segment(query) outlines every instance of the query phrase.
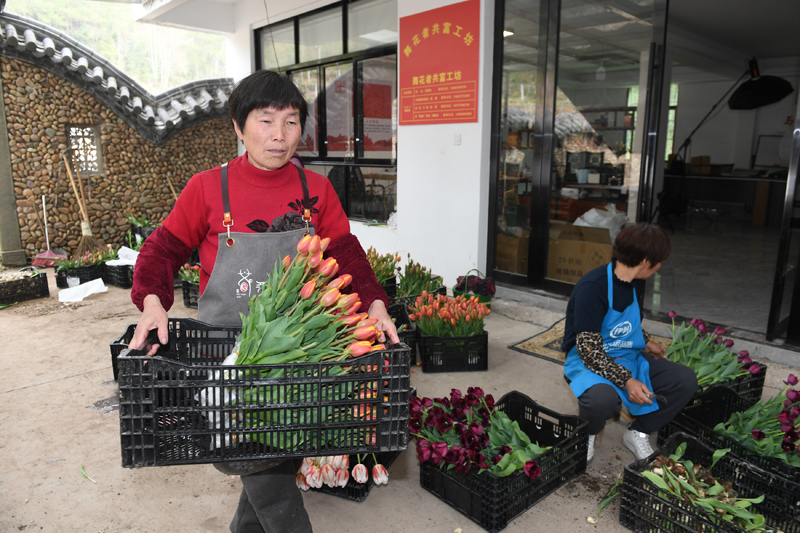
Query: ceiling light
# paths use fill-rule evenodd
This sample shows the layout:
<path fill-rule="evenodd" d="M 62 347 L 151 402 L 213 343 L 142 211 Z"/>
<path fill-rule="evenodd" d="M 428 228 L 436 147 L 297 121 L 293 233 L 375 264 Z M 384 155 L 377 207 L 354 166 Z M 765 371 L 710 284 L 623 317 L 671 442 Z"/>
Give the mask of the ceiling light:
<path fill-rule="evenodd" d="M 509 36 L 514 35 L 514 33 L 513 29 L 508 29 L 508 28 L 503 30 L 503 36 L 504 38 Z"/>

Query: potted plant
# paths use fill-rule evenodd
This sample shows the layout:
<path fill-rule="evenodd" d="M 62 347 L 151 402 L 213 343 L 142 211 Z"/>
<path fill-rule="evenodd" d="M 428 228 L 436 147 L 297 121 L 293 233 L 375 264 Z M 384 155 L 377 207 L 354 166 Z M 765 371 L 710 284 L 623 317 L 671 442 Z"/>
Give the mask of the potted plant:
<path fill-rule="evenodd" d="M 66 259 L 57 261 L 55 267 L 56 279 L 57 287 L 62 288 L 72 287 L 99 278 L 104 278 L 105 272 L 105 262 L 110 259 L 116 256 L 116 249 L 109 245 L 104 248 L 97 248 L 86 253 L 83 257 L 76 259 Z"/>
<path fill-rule="evenodd" d="M 451 389 L 449 397 L 427 398 L 411 397 L 409 431 L 416 439 L 417 458 L 420 462 L 420 485 L 492 533 L 499 531 L 518 515 L 586 469 L 587 422 L 575 416 L 565 416 L 541 407 L 528 397 L 516 391 L 506 394 L 495 404 L 493 397 L 478 387 L 469 387 L 465 395 L 458 389 Z"/>
<path fill-rule="evenodd" d="M 129 209 L 124 212 L 127 220 L 130 225 L 130 231 L 134 236 L 139 246 L 161 223 L 151 221 L 143 214 L 136 214 L 131 210 Z"/>
<path fill-rule="evenodd" d="M 462 296 L 452 297 L 442 294 L 433 294 L 423 291 L 411 307 L 409 316 L 414 322 L 417 328 L 417 339 L 420 357 L 419 364 L 424 372 L 443 372 L 488 370 L 488 334 L 484 330 L 484 318 L 492 311 L 485 305 L 480 303 L 475 296 L 469 298 Z"/>
<path fill-rule="evenodd" d="M 404 303 L 408 306 L 415 301 L 416 297 L 424 292 L 445 294 L 446 290 L 441 281 L 441 277 L 432 275 L 431 270 L 412 260 L 409 253 L 407 265 L 399 272 L 399 282 L 397 290 L 397 296 L 394 303 Z"/>

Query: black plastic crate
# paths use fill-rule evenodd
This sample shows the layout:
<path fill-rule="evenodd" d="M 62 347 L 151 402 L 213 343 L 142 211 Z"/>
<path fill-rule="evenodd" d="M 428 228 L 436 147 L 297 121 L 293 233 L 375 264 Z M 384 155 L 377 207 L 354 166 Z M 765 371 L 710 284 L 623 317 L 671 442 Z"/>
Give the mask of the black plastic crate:
<path fill-rule="evenodd" d="M 417 327 L 417 338 L 419 355 L 423 372 L 429 373 L 440 372 L 453 372 L 484 371 L 488 370 L 488 332 L 469 337 L 447 338 L 426 335 Z"/>
<path fill-rule="evenodd" d="M 404 304 L 409 307 L 414 305 L 417 297 L 421 296 L 421 294 L 414 294 L 416 295 L 402 296 L 395 296 L 392 300 L 391 304 Z M 447 290 L 445 286 L 443 286 L 431 292 L 432 294 L 443 295 L 447 295 Z"/>
<path fill-rule="evenodd" d="M 46 272 L 40 271 L 33 267 L 22 267 L 21 271 L 31 271 L 37 273 L 29 277 L 22 279 L 3 282 L 0 282 L 0 305 L 10 304 L 29 300 L 33 299 L 49 297 L 49 289 Z"/>
<path fill-rule="evenodd" d="M 577 416 L 563 415 L 540 406 L 524 394 L 514 391 L 503 396 L 497 403 L 497 408 L 519 424 L 520 428 L 531 440 L 552 448 L 535 459 L 542 471 L 541 477 L 532 480 L 521 469 L 508 477 L 498 477 L 486 472 L 478 474 L 474 467 L 467 475 L 440 468 L 430 462 L 420 463 L 420 485 L 491 533 L 502 530 L 516 517 L 572 479 L 586 471 L 588 438 L 587 422 Z"/>
<path fill-rule="evenodd" d="M 111 266 L 106 263 L 105 265 L 103 279 L 105 283 L 121 288 L 126 289 L 132 288 L 133 282 L 133 275 L 134 269 L 133 265 L 117 265 Z"/>
<path fill-rule="evenodd" d="M 627 528 L 639 532 L 699 532 L 704 531 L 745 533 L 746 530 L 705 511 L 658 488 L 642 475 L 656 455 L 671 455 L 681 443 L 686 442 L 687 446 L 683 458 L 708 468 L 712 465 L 713 453 L 718 447 L 709 447 L 693 437 L 683 433 L 677 433 L 649 458 L 634 462 L 625 467 L 624 473 L 620 513 L 620 523 Z M 747 509 L 765 515 L 767 526 L 779 529 L 785 533 L 800 533 L 800 508 L 796 505 L 800 498 L 800 485 L 765 471 L 750 463 L 735 457 L 729 453 L 718 461 L 712 470 L 714 477 L 721 481 L 730 481 L 740 498 L 752 498 L 764 495 L 764 501 Z"/>
<path fill-rule="evenodd" d="M 134 238 L 137 242 L 141 240 L 137 236 L 141 238 L 142 243 L 154 232 L 157 226 L 139 226 L 132 224 L 130 226 L 130 231 L 134 236 Z"/>
<path fill-rule="evenodd" d="M 382 284 L 382 286 L 387 296 L 391 300 L 397 297 L 398 283 L 396 277 L 395 278 L 387 281 Z"/>
<path fill-rule="evenodd" d="M 189 308 L 198 309 L 199 291 L 199 284 L 195 284 L 182 280 L 181 283 L 183 298 L 183 303 L 185 307 Z"/>
<path fill-rule="evenodd" d="M 64 269 L 56 271 L 56 283 L 58 288 L 67 288 L 69 287 L 67 278 L 74 277 L 79 278 L 81 284 L 82 284 L 95 279 L 103 279 L 105 274 L 105 263 L 95 265 L 90 265 L 78 267 L 74 269 Z"/>
<path fill-rule="evenodd" d="M 118 338 L 110 343 L 111 358 L 113 375 L 115 382 L 118 378 L 118 374 L 119 370 L 118 365 L 118 357 L 122 351 L 128 348 L 135 332 L 136 324 L 129 324 L 126 328 L 125 332 Z M 177 319 L 169 319 L 170 329 L 173 329 L 173 322 Z"/>
<path fill-rule="evenodd" d="M 141 352 L 125 349 L 119 356 L 120 426 L 123 467 L 132 467 L 214 463 L 246 460 L 386 452 L 406 449 L 408 444 L 409 398 L 410 381 L 409 348 L 402 344 L 345 361 L 352 370 L 349 374 L 335 374 L 342 362 L 266 365 L 221 366 L 222 361 L 232 351 L 239 328 L 215 327 L 190 319 L 170 320 L 170 339 L 167 346 L 160 348 L 158 356 L 148 357 Z M 264 419 L 282 414 L 291 419 L 249 428 L 244 422 L 245 417 Z M 376 416 L 372 419 L 352 417 L 354 410 L 371 403 Z M 226 398 L 232 394 L 243 403 L 221 405 L 203 399 Z M 303 402 L 293 401 L 292 394 L 315 391 L 318 397 Z M 360 399 L 358 395 L 368 389 L 375 390 L 374 399 Z M 271 371 L 281 372 L 284 377 L 261 377 Z M 256 395 L 254 400 L 244 399 L 245 395 Z"/>
<path fill-rule="evenodd" d="M 402 325 L 406 325 L 405 330 L 398 333 L 399 341 L 411 347 L 410 364 L 415 365 L 417 361 L 417 357 L 418 347 L 416 326 L 414 322 L 410 320 L 407 307 L 401 304 L 392 304 L 387 310 L 390 317 L 395 320 L 395 324 L 398 328 Z"/>
<path fill-rule="evenodd" d="M 761 399 L 767 370 L 767 366 L 760 362 L 754 360 L 754 364 L 759 365 L 760 369 L 756 374 L 750 374 L 749 372 L 744 375 L 740 376 L 729 382 L 725 383 L 718 383 L 699 389 L 691 403 L 694 403 L 695 398 L 700 394 L 714 387 L 723 386 L 728 388 L 738 393 L 742 396 L 752 401 L 757 401 Z"/>
<path fill-rule="evenodd" d="M 715 448 L 730 448 L 732 454 L 778 476 L 800 483 L 800 469 L 790 466 L 775 458 L 763 456 L 725 435 L 715 432 L 714 428 L 717 424 L 727 421 L 733 413 L 747 411 L 755 402 L 723 386 L 717 386 L 703 392 L 695 397 L 695 403 L 686 407 L 668 424 L 658 432 L 658 444 L 664 443 L 674 434 L 681 432 L 691 435 L 706 445 Z"/>

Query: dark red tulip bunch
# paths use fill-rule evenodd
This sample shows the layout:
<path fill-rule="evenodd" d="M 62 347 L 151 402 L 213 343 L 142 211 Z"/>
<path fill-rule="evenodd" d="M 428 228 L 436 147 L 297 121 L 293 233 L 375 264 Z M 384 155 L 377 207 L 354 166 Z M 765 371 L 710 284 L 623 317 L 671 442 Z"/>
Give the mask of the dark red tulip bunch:
<path fill-rule="evenodd" d="M 800 467 L 800 455 L 798 426 L 800 426 L 800 391 L 790 388 L 798 384 L 798 378 L 791 373 L 784 382 L 787 386 L 781 393 L 763 403 L 757 402 L 746 411 L 733 414 L 729 420 L 716 426 L 715 431 L 725 434 L 745 447 L 763 456 L 776 458 L 791 466 Z"/>
<path fill-rule="evenodd" d="M 491 311 L 487 306 L 479 302 L 476 296 L 466 297 L 462 295 L 455 297 L 431 294 L 424 291 L 410 308 L 410 317 L 425 335 L 448 338 L 473 336 L 484 332 L 484 319 Z"/>
<path fill-rule="evenodd" d="M 487 470 L 497 476 L 508 476 L 521 468 L 529 478 L 541 477 L 541 470 L 535 459 L 547 449 L 534 444 L 503 412 L 496 410 L 492 394 L 485 394 L 480 387 L 469 387 L 465 396 L 459 389 L 452 389 L 449 397 L 432 398 L 412 396 L 410 400 L 410 432 L 417 440 L 416 451 L 420 462 L 429 462 L 442 468 L 453 468 L 457 473 L 468 474 L 474 467 L 481 471 Z"/>

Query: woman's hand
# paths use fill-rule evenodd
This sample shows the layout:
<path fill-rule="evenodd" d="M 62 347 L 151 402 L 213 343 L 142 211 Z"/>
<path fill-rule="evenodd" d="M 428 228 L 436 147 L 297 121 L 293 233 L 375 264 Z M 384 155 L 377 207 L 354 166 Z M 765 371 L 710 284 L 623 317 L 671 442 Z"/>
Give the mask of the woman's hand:
<path fill-rule="evenodd" d="M 396 327 L 386 309 L 384 302 L 380 300 L 375 300 L 371 305 L 368 312 L 368 316 L 371 318 L 376 318 L 379 320 L 374 326 L 381 332 L 377 340 L 382 343 L 386 342 L 387 338 L 393 343 L 399 343 L 399 338 L 397 334 Z"/>
<path fill-rule="evenodd" d="M 629 378 L 625 385 L 630 401 L 639 405 L 650 404 L 653 402 L 646 396 L 652 393 L 645 384 L 633 378 Z"/>
<path fill-rule="evenodd" d="M 661 358 L 666 359 L 666 347 L 659 343 L 652 341 L 647 342 L 644 352 L 650 354 L 656 358 Z"/>
<path fill-rule="evenodd" d="M 168 316 L 166 311 L 163 307 L 158 296 L 152 294 L 145 297 L 143 301 L 143 312 L 139 322 L 136 327 L 134 335 L 129 345 L 130 348 L 139 348 L 145 341 L 150 330 L 158 328 L 158 338 L 162 344 L 168 343 Z M 150 356 L 154 355 L 158 349 L 158 345 L 153 345 L 146 355 Z"/>

